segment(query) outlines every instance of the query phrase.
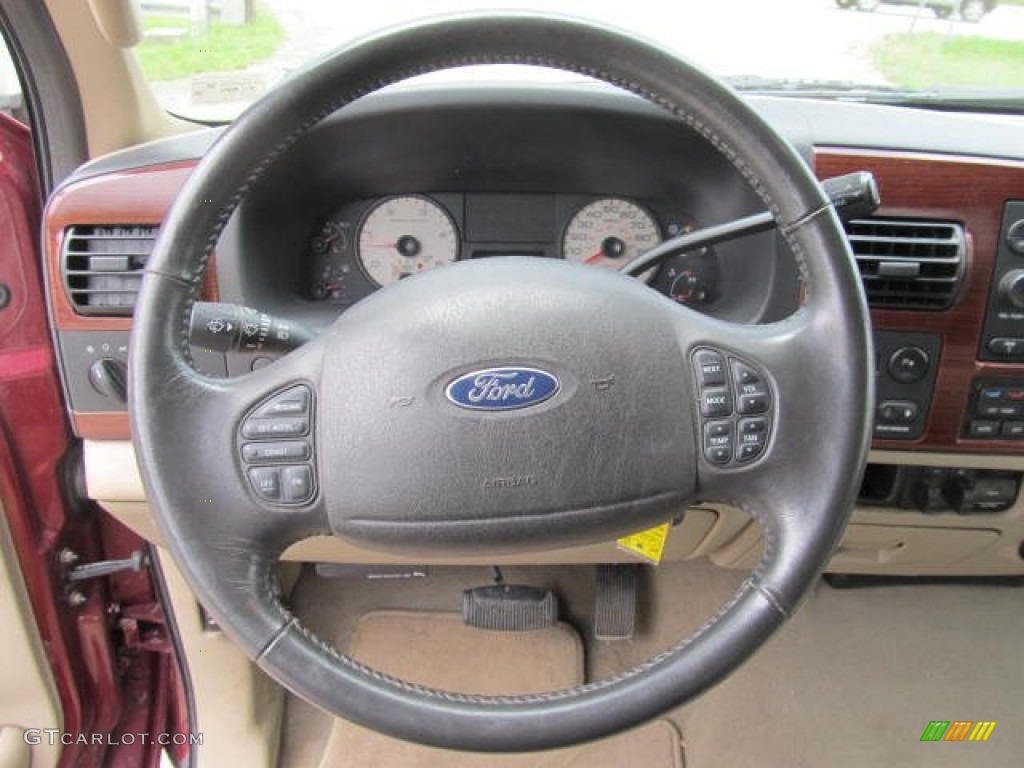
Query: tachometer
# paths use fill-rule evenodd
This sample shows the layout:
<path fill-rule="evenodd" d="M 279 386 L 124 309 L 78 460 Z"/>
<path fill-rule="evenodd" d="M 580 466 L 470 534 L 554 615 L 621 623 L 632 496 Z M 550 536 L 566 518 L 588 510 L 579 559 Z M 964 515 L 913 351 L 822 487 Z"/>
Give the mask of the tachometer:
<path fill-rule="evenodd" d="M 453 262 L 458 254 L 458 235 L 453 221 L 446 211 L 435 202 L 423 196 L 407 195 L 387 199 L 377 204 L 366 216 L 360 228 L 357 243 L 357 255 L 359 263 L 369 278 L 379 286 L 387 286 L 418 272 Z"/>
<path fill-rule="evenodd" d="M 613 269 L 617 269 L 660 243 L 661 237 L 657 223 L 651 215 L 637 204 L 621 198 L 607 198 L 595 201 L 582 208 L 571 220 L 566 228 L 563 240 L 563 255 L 568 260 Z M 640 277 L 645 280 L 650 280 L 656 270 L 652 269 Z"/>

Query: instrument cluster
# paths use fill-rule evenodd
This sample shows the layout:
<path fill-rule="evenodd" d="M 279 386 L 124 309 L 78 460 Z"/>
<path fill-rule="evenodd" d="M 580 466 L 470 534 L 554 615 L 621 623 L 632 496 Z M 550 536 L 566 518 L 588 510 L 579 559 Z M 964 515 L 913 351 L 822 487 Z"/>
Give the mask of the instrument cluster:
<path fill-rule="evenodd" d="M 665 240 L 698 226 L 691 216 L 666 204 L 648 203 L 624 197 L 541 193 L 410 193 L 347 203 L 328 215 L 307 242 L 311 265 L 308 298 L 344 309 L 377 290 L 424 270 L 441 268 L 461 260 L 513 255 L 564 259 L 599 268 L 618 269 Z M 712 305 L 717 297 L 720 269 L 713 248 L 673 257 L 639 277 L 677 302 L 702 308 Z"/>

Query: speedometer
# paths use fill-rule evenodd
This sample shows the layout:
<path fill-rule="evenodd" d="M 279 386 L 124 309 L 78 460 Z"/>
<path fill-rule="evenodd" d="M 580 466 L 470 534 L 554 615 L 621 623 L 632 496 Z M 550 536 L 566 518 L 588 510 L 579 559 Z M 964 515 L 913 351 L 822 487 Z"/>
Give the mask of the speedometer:
<path fill-rule="evenodd" d="M 660 243 L 661 237 L 657 223 L 651 215 L 636 203 L 620 198 L 607 198 L 592 202 L 577 212 L 566 228 L 563 240 L 563 255 L 567 260 L 613 269 L 617 269 Z M 652 269 L 640 277 L 645 280 L 650 280 L 656 270 Z"/>
<path fill-rule="evenodd" d="M 379 286 L 387 286 L 413 274 L 455 261 L 458 253 L 458 235 L 453 221 L 446 211 L 434 201 L 419 195 L 406 195 L 387 199 L 377 204 L 366 216 L 360 228 L 357 243 L 357 255 L 359 263 L 368 277 Z"/>

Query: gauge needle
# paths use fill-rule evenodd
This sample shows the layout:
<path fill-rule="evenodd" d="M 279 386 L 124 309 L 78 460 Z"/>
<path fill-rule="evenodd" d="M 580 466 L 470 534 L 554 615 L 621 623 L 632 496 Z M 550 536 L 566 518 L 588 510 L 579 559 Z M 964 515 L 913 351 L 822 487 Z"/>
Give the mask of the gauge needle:
<path fill-rule="evenodd" d="M 604 256 L 604 252 L 603 249 L 584 259 L 583 264 L 589 264 L 593 263 L 598 260 Z"/>
<path fill-rule="evenodd" d="M 383 248 L 397 248 L 397 241 L 392 243 L 361 243 L 362 247 Z"/>

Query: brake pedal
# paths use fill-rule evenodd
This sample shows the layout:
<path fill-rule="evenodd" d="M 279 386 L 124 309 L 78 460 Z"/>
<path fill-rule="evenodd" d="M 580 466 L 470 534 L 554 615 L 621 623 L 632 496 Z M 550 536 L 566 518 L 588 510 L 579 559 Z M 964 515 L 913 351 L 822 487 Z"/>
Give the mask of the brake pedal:
<path fill-rule="evenodd" d="M 641 565 L 637 564 L 604 564 L 596 566 L 596 589 L 594 621 L 594 635 L 597 640 L 631 640 L 635 633 L 638 598 L 638 589 Z"/>
<path fill-rule="evenodd" d="M 462 616 L 465 624 L 477 628 L 502 631 L 525 631 L 554 627 L 558 621 L 558 599 L 552 591 L 525 585 L 508 585 L 500 583 L 494 585 L 465 590 L 463 594 Z"/>

